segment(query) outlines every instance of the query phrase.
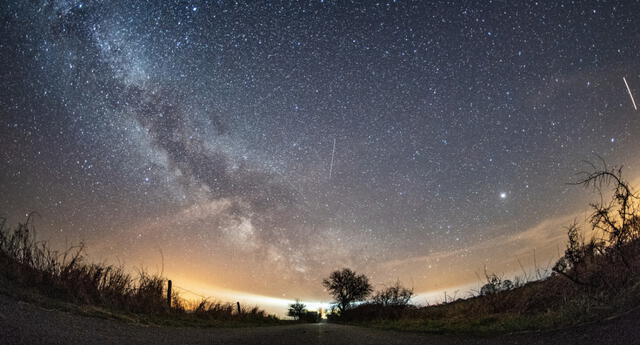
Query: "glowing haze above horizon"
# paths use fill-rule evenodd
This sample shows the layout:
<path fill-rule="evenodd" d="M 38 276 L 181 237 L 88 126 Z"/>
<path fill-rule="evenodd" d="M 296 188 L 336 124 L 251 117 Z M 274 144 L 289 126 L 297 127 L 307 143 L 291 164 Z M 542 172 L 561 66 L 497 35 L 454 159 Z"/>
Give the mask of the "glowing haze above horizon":
<path fill-rule="evenodd" d="M 320 282 L 334 269 L 348 267 L 368 275 L 376 288 L 399 279 L 420 293 L 468 288 L 485 269 L 507 275 L 533 266 L 544 267 L 562 251 L 565 224 L 585 218 L 589 193 L 567 183 L 586 166 L 580 161 L 601 156 L 610 164 L 625 164 L 627 177 L 638 180 L 640 119 L 622 77 L 640 99 L 640 3 L 636 1 L 535 2 L 311 1 L 32 1 L 12 0 L 1 3 L 2 25 L 0 29 L 0 213 L 14 224 L 36 210 L 37 237 L 60 247 L 84 240 L 91 259 L 162 272 L 179 286 L 204 294 L 262 296 L 262 301 L 330 301 Z"/>

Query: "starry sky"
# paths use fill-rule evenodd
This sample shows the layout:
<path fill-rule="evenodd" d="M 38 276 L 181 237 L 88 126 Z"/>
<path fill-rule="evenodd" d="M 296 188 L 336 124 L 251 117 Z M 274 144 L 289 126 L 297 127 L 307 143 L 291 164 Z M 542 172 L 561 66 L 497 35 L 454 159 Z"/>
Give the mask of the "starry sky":
<path fill-rule="evenodd" d="M 505 274 L 535 265 L 546 266 L 562 250 L 565 224 L 585 218 L 590 193 L 568 184 L 597 154 L 612 164 L 624 164 L 627 177 L 640 182 L 638 144 L 640 121 L 629 92 L 640 100 L 640 1 L 533 2 L 389 1 L 39 1 L 8 0 L 0 4 L 0 213 L 14 223 L 36 210 L 37 237 L 60 247 L 83 240 L 92 259 L 163 272 L 176 284 L 205 293 L 226 291 L 286 299 L 329 300 L 320 283 L 331 270 L 347 266 L 369 275 L 377 288 L 398 278 L 421 294 L 473 284 L 484 268 Z"/>

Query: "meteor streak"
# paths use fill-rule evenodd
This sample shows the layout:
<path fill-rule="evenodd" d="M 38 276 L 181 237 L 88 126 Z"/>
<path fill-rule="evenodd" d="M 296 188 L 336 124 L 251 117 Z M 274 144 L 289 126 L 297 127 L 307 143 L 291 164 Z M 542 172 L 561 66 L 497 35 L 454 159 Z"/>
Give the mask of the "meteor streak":
<path fill-rule="evenodd" d="M 329 179 L 330 179 L 332 175 L 332 171 L 334 162 L 334 158 L 336 145 L 336 140 L 334 137 L 332 153 L 331 158 L 330 168 L 329 175 Z"/>
<path fill-rule="evenodd" d="M 628 84 L 625 77 L 623 77 L 623 80 L 625 84 L 630 97 L 633 104 L 634 109 L 637 110 L 638 110 L 637 106 L 633 97 L 632 93 Z"/>

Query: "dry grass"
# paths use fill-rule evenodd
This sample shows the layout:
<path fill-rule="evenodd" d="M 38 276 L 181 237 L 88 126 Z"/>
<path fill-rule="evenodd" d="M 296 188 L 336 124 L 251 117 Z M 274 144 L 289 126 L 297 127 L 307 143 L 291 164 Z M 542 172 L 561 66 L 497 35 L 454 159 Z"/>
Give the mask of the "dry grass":
<path fill-rule="evenodd" d="M 564 256 L 553 266 L 553 273 L 546 278 L 524 284 L 517 282 L 505 281 L 493 274 L 487 274 L 487 284 L 473 297 L 444 304 L 424 307 L 408 306 L 388 306 L 372 303 L 363 304 L 344 312 L 338 320 L 395 329 L 434 332 L 461 332 L 484 333 L 552 328 L 601 319 L 640 306 L 640 201 L 622 177 L 621 169 L 609 169 L 605 164 L 603 169 L 587 174 L 578 184 L 593 187 L 602 195 L 603 188 L 611 187 L 612 196 L 610 201 L 592 204 L 593 213 L 590 219 L 594 236 L 586 242 L 576 225 L 568 226 L 568 243 Z"/>
<path fill-rule="evenodd" d="M 260 320 L 270 317 L 262 310 L 256 306 L 247 308 L 242 305 L 239 313 L 236 306 L 237 305 L 227 302 L 211 301 L 204 299 L 195 304 L 195 302 L 190 308 L 197 317 L 205 319 L 224 320 L 233 320 L 239 318 L 245 320 Z"/>
<path fill-rule="evenodd" d="M 102 307 L 112 311 L 149 315 L 165 324 L 171 324 L 172 319 L 181 321 L 177 324 L 185 325 L 197 319 L 196 325 L 206 325 L 201 321 L 258 322 L 270 322 L 277 321 L 276 316 L 268 315 L 257 307 L 243 308 L 239 313 L 235 304 L 203 301 L 199 305 L 183 299 L 174 292 L 172 296 L 172 305 L 170 309 L 166 302 L 166 278 L 140 269 L 135 276 L 125 271 L 124 267 L 87 262 L 84 245 L 75 246 L 61 252 L 51 249 L 46 242 L 38 242 L 34 240 L 31 217 L 27 217 L 26 221 L 11 229 L 6 226 L 6 220 L 0 218 L 0 278 L 3 282 L 5 293 L 10 286 L 15 290 L 28 289 L 51 299 L 72 303 L 78 305 Z"/>
<path fill-rule="evenodd" d="M 602 319 L 640 305 L 640 255 L 630 255 L 631 270 L 623 265 L 611 265 L 611 258 L 600 256 L 589 262 L 590 268 L 589 274 L 591 285 L 579 285 L 556 272 L 544 280 L 534 281 L 512 289 L 485 295 L 480 295 L 443 304 L 419 307 L 411 305 L 403 306 L 383 306 L 379 304 L 367 303 L 348 310 L 337 320 L 364 325 L 392 329 L 439 333 L 470 333 L 481 334 L 555 328 L 574 324 Z M 637 253 L 640 248 L 640 240 L 628 244 L 629 252 Z"/>

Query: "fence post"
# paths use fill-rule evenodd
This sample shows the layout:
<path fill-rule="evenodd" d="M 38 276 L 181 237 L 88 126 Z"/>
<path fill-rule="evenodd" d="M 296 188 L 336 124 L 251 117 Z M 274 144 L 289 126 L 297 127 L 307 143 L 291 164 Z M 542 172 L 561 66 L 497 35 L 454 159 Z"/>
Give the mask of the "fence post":
<path fill-rule="evenodd" d="M 167 282 L 167 304 L 169 308 L 171 308 L 172 286 L 172 282 L 173 281 L 169 280 Z"/>
<path fill-rule="evenodd" d="M 242 314 L 240 303 L 238 300 L 237 304 L 237 308 L 239 316 L 240 315 Z"/>

